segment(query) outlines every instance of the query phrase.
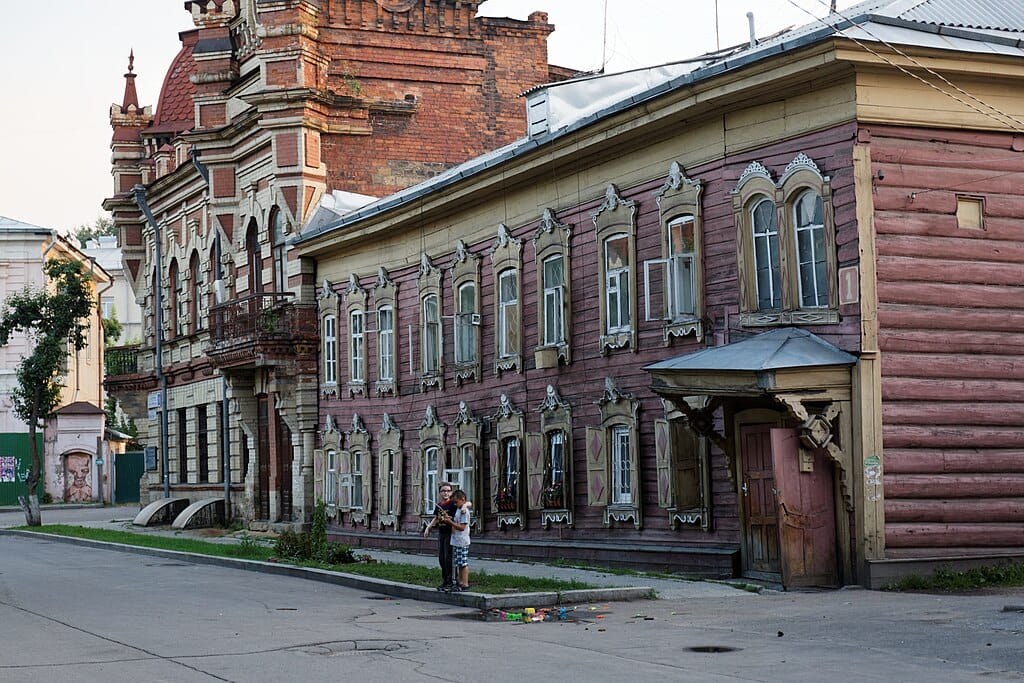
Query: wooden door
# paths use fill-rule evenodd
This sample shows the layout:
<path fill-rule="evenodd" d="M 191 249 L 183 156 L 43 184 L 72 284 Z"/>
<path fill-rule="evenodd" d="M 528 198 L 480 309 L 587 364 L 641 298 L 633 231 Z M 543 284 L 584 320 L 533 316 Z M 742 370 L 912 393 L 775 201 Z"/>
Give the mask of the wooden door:
<path fill-rule="evenodd" d="M 278 493 L 281 504 L 281 521 L 288 521 L 292 520 L 292 477 L 293 449 L 290 429 L 282 418 L 279 411 L 276 416 L 276 423 L 278 439 L 276 444 L 277 458 L 277 475 Z"/>
<path fill-rule="evenodd" d="M 781 580 L 781 570 L 772 455 L 772 424 L 755 424 L 741 427 L 741 475 L 740 492 L 743 498 L 744 526 L 744 574 L 749 577 L 775 581 Z"/>
<path fill-rule="evenodd" d="M 268 398 L 265 394 L 257 398 L 257 442 L 256 457 L 258 470 L 255 511 L 260 520 L 270 520 L 270 469 L 269 456 L 271 452 L 268 413 Z"/>
<path fill-rule="evenodd" d="M 771 449 L 776 481 L 783 585 L 787 587 L 812 586 L 832 586 L 837 584 L 837 550 L 832 465 L 821 451 L 815 452 L 812 471 L 800 472 L 799 438 L 795 429 L 771 428 Z"/>

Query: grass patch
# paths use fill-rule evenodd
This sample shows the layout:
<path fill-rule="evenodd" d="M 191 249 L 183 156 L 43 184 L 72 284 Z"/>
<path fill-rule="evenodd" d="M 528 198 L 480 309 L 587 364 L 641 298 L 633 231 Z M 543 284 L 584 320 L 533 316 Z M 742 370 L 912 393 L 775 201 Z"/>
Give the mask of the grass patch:
<path fill-rule="evenodd" d="M 932 576 L 909 575 L 883 587 L 883 590 L 896 591 L 931 590 L 953 591 L 962 590 L 972 590 L 991 587 L 1015 587 L 1024 586 L 1024 563 L 1005 562 L 998 564 L 984 566 L 962 571 L 955 571 L 947 569 L 937 569 Z"/>
<path fill-rule="evenodd" d="M 432 588 L 441 582 L 440 569 L 411 564 L 367 561 L 366 556 L 356 555 L 356 561 L 351 563 L 331 564 L 315 561 L 283 560 L 277 557 L 274 549 L 251 540 L 234 543 L 218 543 L 196 539 L 58 524 L 35 527 L 20 527 L 21 530 L 145 547 L 231 558 L 271 561 L 329 570 Z M 470 583 L 472 591 L 492 595 L 513 592 L 559 591 L 593 589 L 597 586 L 576 580 L 569 581 L 546 578 L 534 578 L 503 574 L 490 574 L 484 571 L 473 572 L 471 563 Z"/>

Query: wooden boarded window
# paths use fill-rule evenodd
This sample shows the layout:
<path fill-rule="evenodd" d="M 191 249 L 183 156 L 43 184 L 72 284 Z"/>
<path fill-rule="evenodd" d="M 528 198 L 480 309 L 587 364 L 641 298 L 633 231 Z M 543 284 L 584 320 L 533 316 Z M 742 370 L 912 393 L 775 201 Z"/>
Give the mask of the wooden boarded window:
<path fill-rule="evenodd" d="M 657 474 L 658 505 L 667 511 L 670 525 L 676 529 L 681 524 L 694 525 L 698 524 L 705 530 L 710 529 L 709 504 L 710 497 L 708 452 L 707 439 L 699 436 L 689 429 L 684 418 L 670 420 L 660 419 L 655 421 L 655 443 Z"/>

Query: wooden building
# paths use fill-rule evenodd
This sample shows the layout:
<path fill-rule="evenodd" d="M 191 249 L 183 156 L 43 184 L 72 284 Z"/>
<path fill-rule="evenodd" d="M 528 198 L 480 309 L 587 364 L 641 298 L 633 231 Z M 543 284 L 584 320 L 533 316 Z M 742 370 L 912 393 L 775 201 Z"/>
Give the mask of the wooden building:
<path fill-rule="evenodd" d="M 129 62 L 121 104 L 111 105 L 114 193 L 104 204 L 119 228 L 125 268 L 144 310 L 143 343 L 109 353 L 107 386 L 138 419 L 143 445 L 159 449 L 150 466 L 144 501 L 172 497 L 226 502 L 224 514 L 255 522 L 258 526 L 303 524 L 311 518 L 312 454 L 317 427 L 317 331 L 315 306 L 305 304 L 315 290 L 313 272 L 292 256 L 288 241 L 303 226 L 419 182 L 477 154 L 510 142 L 525 132 L 518 93 L 570 73 L 547 63 L 548 15 L 537 11 L 524 21 L 476 16 L 481 0 L 185 1 L 196 28 L 181 34 L 182 48 L 166 73 L 156 109 L 138 104 L 133 57 Z"/>
<path fill-rule="evenodd" d="M 328 503 L 334 537 L 356 544 L 416 548 L 439 481 L 449 480 L 468 490 L 477 507 L 474 552 L 521 559 L 556 559 L 765 579 L 787 585 L 878 584 L 899 573 L 1024 554 L 1024 250 L 1024 202 L 1016 190 L 1024 178 L 1024 13 L 1007 1 L 866 2 L 825 20 L 706 62 L 553 84 L 526 93 L 530 136 L 326 224 L 305 227 L 295 241 L 308 273 L 315 269 L 321 337 L 315 495 Z M 572 108 L 585 88 L 590 108 Z"/>

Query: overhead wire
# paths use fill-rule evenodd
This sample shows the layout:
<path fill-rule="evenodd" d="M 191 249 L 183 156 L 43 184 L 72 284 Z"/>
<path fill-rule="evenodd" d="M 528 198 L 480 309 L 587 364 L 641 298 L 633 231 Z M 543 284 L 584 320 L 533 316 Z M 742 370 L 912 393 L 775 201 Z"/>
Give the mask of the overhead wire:
<path fill-rule="evenodd" d="M 1024 132 L 1024 122 L 973 95 L 889 42 L 873 33 L 862 24 L 855 21 L 839 10 L 831 13 L 841 18 L 916 66 L 946 84 L 965 97 L 979 104 L 981 108 L 944 89 L 904 67 L 883 54 L 873 49 L 864 42 L 851 35 L 843 36 L 863 49 L 886 63 L 943 95 L 956 101 L 968 108 L 1003 125 L 1008 125 L 1016 132 Z M 838 25 L 817 16 L 794 0 L 785 0 L 790 4 L 825 25 L 840 32 Z M 825 0 L 816 0 L 819 4 L 828 7 Z"/>

